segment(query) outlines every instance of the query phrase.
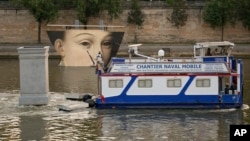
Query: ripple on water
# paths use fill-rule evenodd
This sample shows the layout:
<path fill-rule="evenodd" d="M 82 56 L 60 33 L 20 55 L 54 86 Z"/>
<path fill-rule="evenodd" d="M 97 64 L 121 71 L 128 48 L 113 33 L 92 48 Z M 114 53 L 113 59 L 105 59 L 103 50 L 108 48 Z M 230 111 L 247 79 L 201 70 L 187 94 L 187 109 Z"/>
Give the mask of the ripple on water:
<path fill-rule="evenodd" d="M 86 108 L 84 109 L 80 109 L 70 112 L 59 111 L 57 107 L 60 104 L 70 103 L 72 102 L 65 99 L 65 93 L 50 93 L 51 99 L 48 105 L 42 106 L 19 106 L 18 103 L 19 94 L 12 94 L 0 93 L 0 140 L 20 140 L 21 132 L 20 123 L 23 117 L 24 116 L 30 117 L 38 115 L 45 131 L 46 132 L 42 138 L 44 140 L 102 140 L 106 141 L 115 140 L 169 140 L 190 140 L 191 138 L 195 140 L 202 140 L 202 137 L 208 140 L 218 140 L 218 132 L 221 130 L 228 132 L 227 128 L 225 129 L 220 129 L 225 127 L 229 124 L 235 123 L 236 124 L 241 122 L 240 115 L 235 109 L 221 110 L 143 110 L 99 110 Z M 223 133 L 222 139 L 227 139 L 227 133 Z M 73 102 L 77 104 L 82 102 Z M 224 120 L 226 122 L 219 123 Z M 201 124 L 203 128 L 199 128 Z"/>
<path fill-rule="evenodd" d="M 74 103 L 75 105 L 79 104 L 77 105 L 85 104 L 81 102 L 74 102 L 65 99 L 65 93 L 50 93 L 50 100 L 48 104 L 49 105 L 39 106 L 20 106 L 18 102 L 19 102 L 19 94 L 1 93 L 0 94 L 0 111 L 1 115 L 7 115 L 24 116 L 28 116 L 39 115 L 47 117 L 48 116 L 55 115 L 66 116 L 71 119 L 88 118 L 89 110 L 90 109 L 84 108 L 86 109 L 81 109 L 77 112 L 70 113 L 65 114 L 65 112 L 62 112 L 58 110 L 57 106 L 61 104 L 70 103 L 68 104 Z M 61 118 L 57 116 L 53 118 Z M 82 111 L 85 112 L 87 113 L 82 113 Z M 78 116 L 81 114 L 82 114 L 82 116 Z"/>
<path fill-rule="evenodd" d="M 21 125 L 20 120 L 21 118 L 37 116 L 41 117 L 45 125 L 47 134 L 42 138 L 45 140 L 63 140 L 61 139 L 78 140 L 84 138 L 88 140 L 92 138 L 97 136 L 95 133 L 96 131 L 91 130 L 89 125 L 90 121 L 85 124 L 85 120 L 96 117 L 95 109 L 91 109 L 87 108 L 83 109 L 78 109 L 71 112 L 67 112 L 59 111 L 57 107 L 58 105 L 67 103 L 70 104 L 72 103 L 77 104 L 82 104 L 82 102 L 73 102 L 65 99 L 66 93 L 50 93 L 50 101 L 48 105 L 42 106 L 19 106 L 18 103 L 19 98 L 19 94 L 5 93 L 0 93 L 0 136 L 0 140 L 20 140 L 21 130 Z"/>
<path fill-rule="evenodd" d="M 20 137 L 21 131 L 19 127 L 19 123 L 20 123 L 19 117 L 14 116 L 10 115 L 1 115 L 0 118 L 1 119 L 0 122 L 0 140 L 2 141 L 7 140 L 5 141 L 10 140 L 20 140 Z"/>

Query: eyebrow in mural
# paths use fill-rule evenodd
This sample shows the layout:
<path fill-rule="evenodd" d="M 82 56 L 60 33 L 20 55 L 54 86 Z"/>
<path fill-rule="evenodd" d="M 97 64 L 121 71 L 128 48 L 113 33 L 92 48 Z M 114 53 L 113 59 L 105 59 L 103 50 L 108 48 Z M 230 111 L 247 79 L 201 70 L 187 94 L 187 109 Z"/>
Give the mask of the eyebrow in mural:
<path fill-rule="evenodd" d="M 100 51 L 101 53 L 103 58 L 104 66 L 106 66 L 109 62 L 111 58 L 112 57 L 116 56 L 117 52 L 118 51 L 123 38 L 124 32 L 111 32 L 103 30 L 99 30 L 73 29 L 66 29 L 68 30 L 58 31 L 47 31 L 50 40 L 56 51 L 61 57 L 60 66 L 91 66 L 95 65 L 97 60 L 92 56 L 96 56 Z"/>

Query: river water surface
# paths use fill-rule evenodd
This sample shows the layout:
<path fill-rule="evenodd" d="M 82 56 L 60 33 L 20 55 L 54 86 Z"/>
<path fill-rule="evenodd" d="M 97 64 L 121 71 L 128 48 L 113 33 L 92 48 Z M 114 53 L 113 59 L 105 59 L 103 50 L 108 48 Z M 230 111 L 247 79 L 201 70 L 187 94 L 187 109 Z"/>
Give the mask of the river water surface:
<path fill-rule="evenodd" d="M 59 60 L 53 59 L 49 59 L 49 82 L 51 99 L 48 105 L 44 106 L 19 106 L 18 103 L 20 85 L 19 82 L 19 61 L 14 59 L 12 60 L 0 60 L 0 141 L 18 140 L 29 141 L 27 140 L 46 141 L 70 140 L 89 141 L 95 140 L 106 141 L 133 141 L 137 140 L 150 141 L 229 141 L 229 125 L 236 124 L 250 124 L 250 109 L 211 110 L 179 110 L 157 109 L 152 110 L 144 109 L 133 109 L 127 110 L 111 109 L 101 110 L 86 108 L 78 109 L 71 112 L 67 112 L 59 111 L 57 106 L 61 104 L 83 104 L 80 102 L 65 100 L 65 95 L 71 93 L 97 93 L 97 78 L 95 74 L 95 68 L 83 67 L 69 68 L 57 67 Z M 244 107 L 250 106 L 250 59 L 244 59 Z"/>

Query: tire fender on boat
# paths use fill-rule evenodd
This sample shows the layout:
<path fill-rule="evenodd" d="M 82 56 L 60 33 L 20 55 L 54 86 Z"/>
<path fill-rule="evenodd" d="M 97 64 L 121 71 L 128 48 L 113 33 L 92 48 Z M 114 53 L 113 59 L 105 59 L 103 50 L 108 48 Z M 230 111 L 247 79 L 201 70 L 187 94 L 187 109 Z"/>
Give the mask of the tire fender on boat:
<path fill-rule="evenodd" d="M 91 108 L 95 106 L 95 103 L 93 99 L 89 99 L 85 101 L 85 102 L 89 104 L 89 108 Z"/>
<path fill-rule="evenodd" d="M 85 102 L 89 99 L 93 98 L 92 97 L 91 95 L 87 94 L 83 96 L 82 100 Z"/>

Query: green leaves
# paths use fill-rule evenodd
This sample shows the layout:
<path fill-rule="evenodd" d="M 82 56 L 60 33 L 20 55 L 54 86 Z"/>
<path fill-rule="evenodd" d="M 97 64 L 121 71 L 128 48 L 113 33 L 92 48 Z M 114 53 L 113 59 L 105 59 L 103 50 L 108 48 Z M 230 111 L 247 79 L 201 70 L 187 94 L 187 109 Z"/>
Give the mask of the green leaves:
<path fill-rule="evenodd" d="M 213 28 L 217 27 L 221 27 L 225 26 L 226 23 L 229 23 L 234 24 L 235 22 L 236 17 L 235 13 L 235 8 L 233 2 L 233 0 L 209 0 L 208 2 L 207 0 L 204 10 L 203 17 L 204 21 L 208 23 Z"/>
<path fill-rule="evenodd" d="M 105 8 L 105 10 L 106 8 L 111 19 L 116 18 L 120 17 L 119 16 L 122 12 L 122 7 L 121 3 L 122 5 L 122 0 L 103 0 L 106 1 Z"/>
<path fill-rule="evenodd" d="M 109 15 L 111 19 L 116 18 L 117 18 L 122 11 L 121 5 L 122 1 L 123 0 L 74 0 L 74 3 L 76 6 L 77 13 L 79 21 L 86 25 L 87 25 L 88 21 L 88 19 L 92 16 L 96 16 L 98 15 L 105 10 L 107 10 Z"/>
<path fill-rule="evenodd" d="M 54 20 L 58 18 L 58 7 L 60 7 L 56 5 L 57 0 L 12 0 L 13 3 L 18 6 L 27 8 L 34 17 L 38 23 L 38 43 L 42 42 L 41 41 L 41 23 L 44 22 L 48 23 L 49 22 Z"/>
<path fill-rule="evenodd" d="M 248 0 L 239 0 L 238 3 L 239 7 L 238 5 L 239 9 L 238 7 L 238 18 L 241 22 L 242 21 L 244 27 L 248 29 L 249 31 L 250 29 L 250 1 Z"/>
<path fill-rule="evenodd" d="M 132 0 L 131 9 L 130 7 L 130 12 L 128 13 L 128 17 L 127 22 L 131 24 L 134 24 L 138 26 L 142 26 L 144 21 L 144 15 L 141 10 L 138 4 L 138 0 Z"/>
<path fill-rule="evenodd" d="M 137 31 L 139 27 L 142 27 L 144 20 L 144 14 L 142 12 L 140 7 L 138 3 L 138 0 L 132 0 L 131 3 L 132 1 L 131 5 L 130 10 L 128 14 L 127 22 L 130 24 L 132 24 L 136 25 L 136 28 L 134 34 L 134 43 L 137 43 L 138 39 Z"/>
<path fill-rule="evenodd" d="M 167 4 L 171 5 L 173 7 L 173 11 L 170 18 L 167 18 L 174 26 L 178 28 L 185 25 L 185 24 L 187 20 L 188 16 L 186 12 L 186 1 L 184 0 L 166 0 Z"/>
<path fill-rule="evenodd" d="M 77 2 L 77 13 L 79 21 L 85 25 L 87 25 L 88 21 L 88 20 L 91 16 L 95 16 L 99 14 L 103 9 L 103 3 L 101 1 L 95 0 L 76 0 Z"/>
<path fill-rule="evenodd" d="M 55 5 L 56 0 L 12 0 L 12 2 L 20 7 L 24 7 L 28 9 L 38 22 L 47 22 L 47 23 L 51 21 L 56 19 L 58 16 L 58 6 Z"/>
<path fill-rule="evenodd" d="M 209 23 L 212 28 L 219 27 L 217 26 L 222 26 L 223 24 L 222 19 L 223 19 L 221 14 L 222 8 L 221 10 L 219 5 L 221 4 L 215 2 L 214 0 L 213 0 L 208 3 L 207 4 L 205 7 L 203 15 L 203 18 L 205 22 Z"/>
<path fill-rule="evenodd" d="M 212 28 L 221 27 L 221 39 L 223 42 L 224 38 L 224 27 L 227 23 L 231 23 L 233 26 L 237 18 L 237 5 L 235 5 L 237 0 L 208 0 L 206 3 L 203 14 L 203 20 L 211 26 Z"/>

